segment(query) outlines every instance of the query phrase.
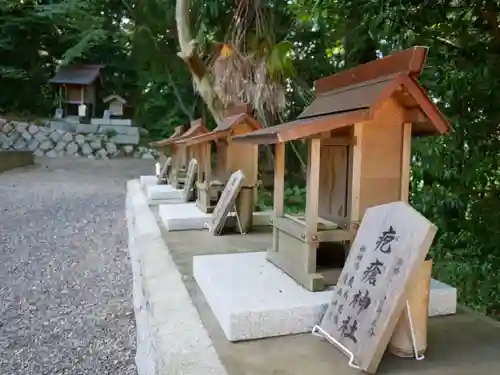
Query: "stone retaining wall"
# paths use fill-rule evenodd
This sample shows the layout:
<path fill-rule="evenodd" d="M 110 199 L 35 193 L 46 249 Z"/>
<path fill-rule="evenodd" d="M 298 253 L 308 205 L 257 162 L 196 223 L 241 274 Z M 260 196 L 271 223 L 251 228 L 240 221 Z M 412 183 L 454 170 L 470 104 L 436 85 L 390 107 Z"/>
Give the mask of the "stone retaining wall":
<path fill-rule="evenodd" d="M 128 231 L 128 242 L 133 274 L 133 301 L 136 320 L 137 340 L 136 365 L 139 375 L 227 375 L 200 318 L 164 241 L 162 235 L 138 180 L 132 180 L 127 183 L 126 212 Z"/>
<path fill-rule="evenodd" d="M 8 121 L 4 119 L 0 119 L 0 150 L 30 151 L 36 156 L 59 157 L 86 157 L 92 159 L 106 159 L 120 155 L 129 156 L 146 159 L 156 159 L 158 155 L 157 151 L 145 147 L 129 145 L 121 146 L 110 140 L 108 136 L 104 134 L 76 134 L 62 130 L 16 121 Z"/>
<path fill-rule="evenodd" d="M 19 167 L 30 165 L 34 163 L 33 156 L 31 152 L 21 151 L 0 151 L 0 172 Z"/>

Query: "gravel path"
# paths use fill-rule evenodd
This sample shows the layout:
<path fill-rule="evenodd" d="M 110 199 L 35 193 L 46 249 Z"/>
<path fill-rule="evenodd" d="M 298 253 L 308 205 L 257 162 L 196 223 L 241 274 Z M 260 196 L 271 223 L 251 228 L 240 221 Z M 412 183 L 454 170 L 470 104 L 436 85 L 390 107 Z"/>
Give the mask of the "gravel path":
<path fill-rule="evenodd" d="M 134 363 L 135 349 L 135 331 L 131 291 L 131 272 L 128 259 L 124 209 L 125 181 L 153 171 L 153 161 L 122 159 L 106 161 L 94 161 L 83 159 L 41 160 L 37 166 L 0 173 L 0 375 L 106 374 L 127 375 L 137 374 Z"/>

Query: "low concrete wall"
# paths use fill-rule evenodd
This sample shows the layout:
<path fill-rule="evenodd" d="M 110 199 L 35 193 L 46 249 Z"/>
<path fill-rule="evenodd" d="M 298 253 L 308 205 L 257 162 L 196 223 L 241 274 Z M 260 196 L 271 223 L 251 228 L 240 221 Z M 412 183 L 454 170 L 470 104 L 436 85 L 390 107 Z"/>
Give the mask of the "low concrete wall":
<path fill-rule="evenodd" d="M 31 151 L 0 151 L 0 172 L 1 172 L 18 167 L 20 167 L 34 164 L 34 159 L 33 155 Z"/>
<path fill-rule="evenodd" d="M 136 363 L 139 375 L 228 375 L 220 361 L 217 354 L 186 289 L 181 276 L 174 263 L 161 235 L 160 229 L 149 207 L 138 180 L 131 180 L 127 184 L 126 210 L 129 246 L 133 275 L 133 294 L 137 331 L 137 346 Z"/>

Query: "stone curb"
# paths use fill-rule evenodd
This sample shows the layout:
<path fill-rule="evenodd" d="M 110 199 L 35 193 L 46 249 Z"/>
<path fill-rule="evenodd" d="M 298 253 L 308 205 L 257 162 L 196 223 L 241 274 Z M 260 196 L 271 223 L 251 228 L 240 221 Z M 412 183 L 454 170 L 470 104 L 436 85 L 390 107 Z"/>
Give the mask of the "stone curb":
<path fill-rule="evenodd" d="M 131 180 L 127 182 L 126 212 L 129 246 L 133 275 L 133 296 L 137 330 L 137 343 L 136 364 L 139 375 L 227 375 L 204 326 L 183 282 L 182 278 L 173 261 L 161 234 L 160 229 L 149 207 L 138 180 Z"/>

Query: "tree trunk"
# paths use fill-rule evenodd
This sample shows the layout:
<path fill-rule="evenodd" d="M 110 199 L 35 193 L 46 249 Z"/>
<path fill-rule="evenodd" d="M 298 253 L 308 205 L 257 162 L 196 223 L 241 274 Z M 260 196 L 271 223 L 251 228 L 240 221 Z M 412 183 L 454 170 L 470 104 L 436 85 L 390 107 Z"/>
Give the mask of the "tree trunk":
<path fill-rule="evenodd" d="M 191 36 L 189 21 L 189 0 L 176 0 L 176 19 L 178 38 L 180 47 L 180 51 L 178 54 L 186 63 L 191 72 L 196 89 L 207 106 L 218 125 L 222 122 L 222 104 L 216 95 L 209 76 L 207 67 L 195 50 L 195 43 Z"/>

